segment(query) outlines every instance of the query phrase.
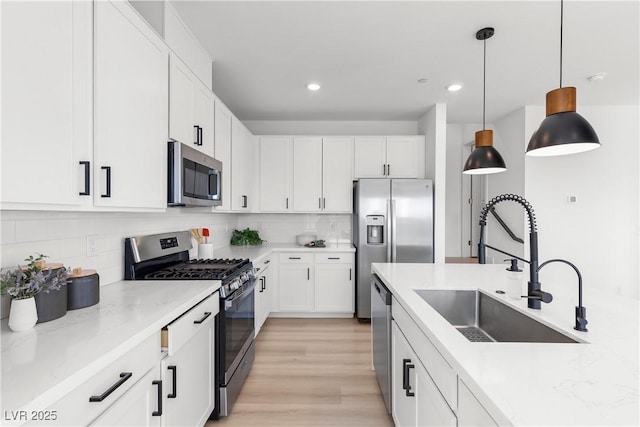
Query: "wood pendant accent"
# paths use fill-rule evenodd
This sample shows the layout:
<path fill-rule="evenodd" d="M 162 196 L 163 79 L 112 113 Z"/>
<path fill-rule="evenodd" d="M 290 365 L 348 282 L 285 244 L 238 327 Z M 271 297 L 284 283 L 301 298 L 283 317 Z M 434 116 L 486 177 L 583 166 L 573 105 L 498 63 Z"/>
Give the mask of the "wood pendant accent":
<path fill-rule="evenodd" d="M 551 91 L 546 94 L 546 115 L 549 116 L 557 113 L 566 112 L 576 112 L 576 87 L 563 87 Z"/>
<path fill-rule="evenodd" d="M 493 130 L 482 130 L 475 133 L 475 147 L 483 147 L 487 146 L 489 147 L 493 146 Z"/>

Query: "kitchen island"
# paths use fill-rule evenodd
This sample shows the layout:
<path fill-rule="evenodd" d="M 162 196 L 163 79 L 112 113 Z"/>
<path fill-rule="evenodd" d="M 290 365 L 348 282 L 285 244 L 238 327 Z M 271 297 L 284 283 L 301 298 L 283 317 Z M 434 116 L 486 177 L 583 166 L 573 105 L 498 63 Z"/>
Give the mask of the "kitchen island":
<path fill-rule="evenodd" d="M 398 316 L 405 311 L 421 333 L 435 348 L 497 425 L 638 425 L 640 421 L 639 391 L 639 318 L 638 301 L 623 298 L 586 286 L 584 292 L 589 331 L 584 333 L 573 330 L 575 306 L 577 302 L 577 286 L 573 282 L 560 289 L 545 289 L 554 295 L 554 300 L 539 310 L 528 309 L 526 299 L 515 300 L 495 291 L 506 291 L 509 279 L 503 265 L 440 264 L 373 264 L 372 269 L 394 295 L 392 312 L 397 307 Z M 582 342 L 573 344 L 539 343 L 470 342 L 415 292 L 416 289 L 477 289 L 553 328 Z M 409 341 L 420 359 L 419 344 Z M 455 413 L 459 410 L 455 399 L 450 409 Z"/>

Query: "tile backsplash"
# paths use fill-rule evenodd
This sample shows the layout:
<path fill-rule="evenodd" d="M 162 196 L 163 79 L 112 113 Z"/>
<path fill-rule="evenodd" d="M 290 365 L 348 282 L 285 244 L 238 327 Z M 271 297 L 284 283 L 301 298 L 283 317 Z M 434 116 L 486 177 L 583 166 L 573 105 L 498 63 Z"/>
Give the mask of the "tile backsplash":
<path fill-rule="evenodd" d="M 261 238 L 273 243 L 296 243 L 296 235 L 308 233 L 316 234 L 318 239 L 322 239 L 330 243 L 351 243 L 351 226 L 352 216 L 348 214 L 333 214 L 329 215 L 311 214 L 243 214 L 238 217 L 238 227 L 255 229 L 259 231 Z"/>
<path fill-rule="evenodd" d="M 172 209 L 162 213 L 107 213 L 77 212 L 15 211 L 2 211 L 0 242 L 0 267 L 14 267 L 23 263 L 24 258 L 35 253 L 41 253 L 49 256 L 48 261 L 61 263 L 72 268 L 79 267 L 98 270 L 101 285 L 118 281 L 123 279 L 124 238 L 133 236 L 207 227 L 211 230 L 211 240 L 216 248 L 228 245 L 231 233 L 237 226 L 237 215 L 184 209 Z M 95 241 L 95 256 L 88 256 L 88 240 Z"/>

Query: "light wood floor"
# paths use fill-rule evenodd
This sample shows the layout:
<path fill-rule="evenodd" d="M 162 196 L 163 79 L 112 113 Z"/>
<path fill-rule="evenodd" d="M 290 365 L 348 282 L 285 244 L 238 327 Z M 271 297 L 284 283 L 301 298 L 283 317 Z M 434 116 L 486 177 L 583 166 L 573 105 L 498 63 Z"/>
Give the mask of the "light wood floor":
<path fill-rule="evenodd" d="M 215 422 L 208 422 L 205 427 L 232 426 L 294 426 L 298 427 L 319 426 L 335 427 L 368 426 L 393 426 L 390 416 L 386 412 L 370 359 L 370 324 L 360 324 L 356 319 L 293 319 L 271 318 L 265 322 L 256 342 L 256 358 L 252 370 L 230 415 Z"/>

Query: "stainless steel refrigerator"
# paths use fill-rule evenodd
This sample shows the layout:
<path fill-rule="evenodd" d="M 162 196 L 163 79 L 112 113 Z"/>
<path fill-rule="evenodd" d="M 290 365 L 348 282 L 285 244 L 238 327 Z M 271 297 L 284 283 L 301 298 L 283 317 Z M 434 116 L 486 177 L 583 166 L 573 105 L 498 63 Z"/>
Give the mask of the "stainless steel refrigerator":
<path fill-rule="evenodd" d="M 433 186 L 431 180 L 421 179 L 361 179 L 354 184 L 353 242 L 356 247 L 356 316 L 361 319 L 371 319 L 371 263 L 379 262 L 418 263 L 433 263 Z"/>

